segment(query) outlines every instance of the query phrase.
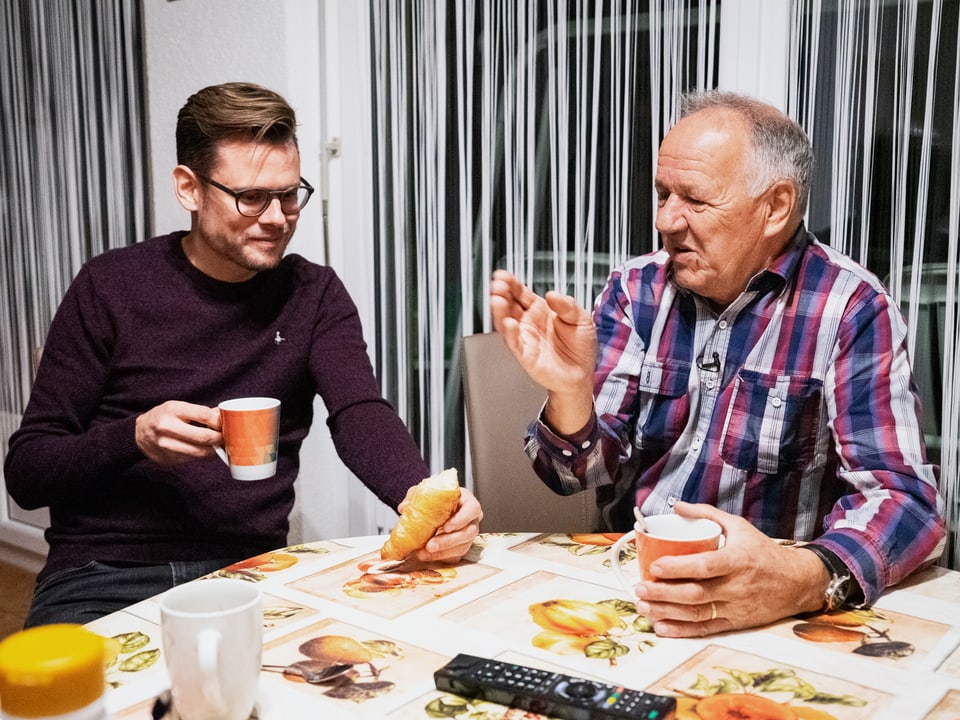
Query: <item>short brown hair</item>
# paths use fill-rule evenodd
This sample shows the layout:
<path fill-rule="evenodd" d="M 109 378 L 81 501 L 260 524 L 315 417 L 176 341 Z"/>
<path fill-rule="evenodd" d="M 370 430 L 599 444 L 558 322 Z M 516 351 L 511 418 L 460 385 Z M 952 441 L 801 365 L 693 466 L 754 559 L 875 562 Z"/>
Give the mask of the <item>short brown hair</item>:
<path fill-rule="evenodd" d="M 209 174 L 216 164 L 219 142 L 226 140 L 246 140 L 281 145 L 290 142 L 297 143 L 295 112 L 280 95 L 268 89 L 251 83 L 233 82 L 204 87 L 188 98 L 178 115 L 176 131 L 177 162 L 201 174 Z"/>

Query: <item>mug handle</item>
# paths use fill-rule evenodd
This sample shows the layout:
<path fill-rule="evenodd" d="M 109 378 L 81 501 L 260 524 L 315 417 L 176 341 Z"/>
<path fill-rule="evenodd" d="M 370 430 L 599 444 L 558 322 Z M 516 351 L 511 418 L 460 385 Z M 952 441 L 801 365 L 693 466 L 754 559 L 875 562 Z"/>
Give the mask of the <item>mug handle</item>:
<path fill-rule="evenodd" d="M 224 716 L 228 710 L 227 704 L 224 700 L 221 690 L 218 671 L 218 656 L 220 647 L 221 635 L 216 629 L 206 629 L 198 633 L 197 641 L 198 663 L 202 679 L 202 692 L 211 716 Z"/>
<path fill-rule="evenodd" d="M 213 446 L 213 448 L 222 461 L 229 467 L 229 459 L 224 448 L 220 446 Z"/>
<path fill-rule="evenodd" d="M 619 559 L 623 545 L 630 541 L 634 540 L 636 534 L 636 530 L 631 530 L 620 537 L 611 547 L 611 565 L 620 584 L 630 597 L 635 598 L 635 594 L 633 588 L 633 583 L 627 577 L 621 567 Z"/>

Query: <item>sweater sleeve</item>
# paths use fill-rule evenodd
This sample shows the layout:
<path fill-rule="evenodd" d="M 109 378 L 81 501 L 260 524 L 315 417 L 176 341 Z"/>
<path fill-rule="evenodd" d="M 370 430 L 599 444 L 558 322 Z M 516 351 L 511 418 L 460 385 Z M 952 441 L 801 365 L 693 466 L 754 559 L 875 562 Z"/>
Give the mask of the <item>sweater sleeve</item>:
<path fill-rule="evenodd" d="M 83 268 L 70 286 L 51 324 L 30 398 L 19 429 L 11 436 L 4 466 L 4 478 L 9 492 L 17 503 L 27 509 L 53 505 L 82 496 L 99 481 L 143 458 L 135 440 L 136 415 L 119 412 L 113 417 L 97 414 L 110 366 L 113 337 L 107 306 L 97 295 L 88 268 Z"/>
<path fill-rule="evenodd" d="M 430 470 L 414 440 L 394 408 L 383 396 L 371 364 L 356 307 L 339 278 L 333 278 L 320 300 L 310 360 L 311 371 L 328 412 L 327 423 L 340 459 L 380 500 L 395 509 L 404 498 L 408 489 L 430 474 Z"/>

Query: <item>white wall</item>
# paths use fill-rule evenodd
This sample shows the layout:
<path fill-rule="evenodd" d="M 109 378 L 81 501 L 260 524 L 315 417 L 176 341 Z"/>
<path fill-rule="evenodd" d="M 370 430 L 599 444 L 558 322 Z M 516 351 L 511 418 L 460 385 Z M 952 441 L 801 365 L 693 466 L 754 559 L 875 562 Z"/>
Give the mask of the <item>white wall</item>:
<path fill-rule="evenodd" d="M 180 0 L 143 3 L 144 15 L 154 231 L 156 235 L 189 227 L 189 216 L 174 199 L 171 172 L 176 163 L 174 132 L 177 113 L 188 96 L 205 85 L 238 80 L 255 82 L 281 93 L 297 111 L 303 176 L 319 189 L 302 215 L 289 250 L 335 267 L 358 304 L 365 329 L 373 326 L 368 250 L 372 233 L 369 191 L 370 148 L 364 126 L 369 120 L 368 79 L 362 9 L 349 0 Z M 337 457 L 325 425 L 325 410 L 317 399 L 315 424 L 303 448 L 297 505 L 291 518 L 291 542 L 373 533 L 396 518 L 351 475 Z M 330 258 L 326 257 L 323 240 L 324 146 L 333 136 L 342 139 L 341 156 L 330 164 Z M 340 87 L 351 89 L 340 103 Z M 345 228 L 342 218 L 351 219 Z"/>
<path fill-rule="evenodd" d="M 768 102 L 781 109 L 786 110 L 787 85 L 787 59 L 791 0 L 724 0 L 721 9 L 721 21 L 719 41 L 718 88 L 744 93 Z"/>
<path fill-rule="evenodd" d="M 268 0 L 178 0 L 174 2 L 148 2 L 143 5 L 146 58 L 149 131 L 154 230 L 158 233 L 189 227 L 189 215 L 178 204 L 173 194 L 172 171 L 176 163 L 174 131 L 177 113 L 189 95 L 206 85 L 239 80 L 255 82 L 277 91 L 289 101 L 298 115 L 303 177 L 319 179 L 321 132 L 320 101 L 320 20 L 318 3 Z M 303 213 L 292 250 L 323 261 L 319 206 Z M 290 67 L 295 57 L 303 68 Z"/>

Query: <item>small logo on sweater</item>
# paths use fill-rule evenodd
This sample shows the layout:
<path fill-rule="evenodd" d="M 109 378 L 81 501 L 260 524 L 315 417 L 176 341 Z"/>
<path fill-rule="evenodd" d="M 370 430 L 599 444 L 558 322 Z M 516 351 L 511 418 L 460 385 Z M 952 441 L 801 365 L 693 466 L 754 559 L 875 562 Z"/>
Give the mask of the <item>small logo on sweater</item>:
<path fill-rule="evenodd" d="M 274 340 L 275 345 L 279 345 L 286 340 L 285 338 L 280 335 L 279 331 L 277 331 Z"/>

